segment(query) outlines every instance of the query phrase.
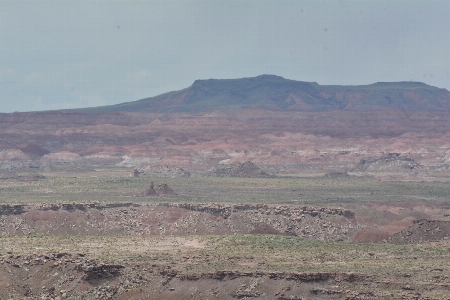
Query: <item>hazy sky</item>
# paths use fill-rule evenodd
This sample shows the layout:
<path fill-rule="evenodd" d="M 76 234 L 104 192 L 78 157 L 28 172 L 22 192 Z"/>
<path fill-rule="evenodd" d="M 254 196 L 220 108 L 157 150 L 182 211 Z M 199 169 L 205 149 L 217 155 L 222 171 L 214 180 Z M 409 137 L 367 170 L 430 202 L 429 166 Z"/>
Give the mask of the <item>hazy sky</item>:
<path fill-rule="evenodd" d="M 187 87 L 197 79 L 251 77 L 263 74 L 274 74 L 290 79 L 328 84 L 357 85 L 385 81 L 419 81 L 450 90 L 450 1 L 394 1 L 254 1 L 249 0 L 169 1 L 42 1 L 0 0 L 0 112 L 44 110 L 105 105 L 132 101 Z"/>

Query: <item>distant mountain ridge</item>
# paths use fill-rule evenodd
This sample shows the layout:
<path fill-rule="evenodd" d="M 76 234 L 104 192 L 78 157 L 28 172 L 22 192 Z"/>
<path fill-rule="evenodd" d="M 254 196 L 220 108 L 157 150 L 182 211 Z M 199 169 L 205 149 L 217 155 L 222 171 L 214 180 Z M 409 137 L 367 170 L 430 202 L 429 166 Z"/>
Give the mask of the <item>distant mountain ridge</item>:
<path fill-rule="evenodd" d="M 65 112 L 94 113 L 125 112 L 150 112 L 159 113 L 182 112 L 209 112 L 219 110 L 226 111 L 247 108 L 260 108 L 270 110 L 318 112 L 340 110 L 370 111 L 378 107 L 414 111 L 450 111 L 450 92 L 444 89 L 431 86 L 418 82 L 381 82 L 368 85 L 354 86 L 320 85 L 315 82 L 305 82 L 286 79 L 282 77 L 273 75 L 261 75 L 256 77 L 236 79 L 219 79 L 197 80 L 189 87 L 178 91 L 169 92 L 161 95 L 116 105 L 67 110 Z"/>

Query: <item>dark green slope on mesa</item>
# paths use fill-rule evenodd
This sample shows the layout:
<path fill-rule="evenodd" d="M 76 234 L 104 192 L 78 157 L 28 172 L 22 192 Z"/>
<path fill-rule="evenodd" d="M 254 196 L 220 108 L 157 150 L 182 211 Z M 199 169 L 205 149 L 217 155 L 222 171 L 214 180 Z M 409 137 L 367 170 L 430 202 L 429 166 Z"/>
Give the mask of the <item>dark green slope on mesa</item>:
<path fill-rule="evenodd" d="M 253 78 L 196 80 L 191 86 L 182 90 L 166 93 L 158 96 L 116 105 L 91 108 L 68 110 L 73 112 L 88 113 L 103 113 L 124 111 L 131 112 L 156 112 L 160 113 L 177 112 L 204 112 L 220 110 L 232 110 L 246 108 L 261 108 L 270 110 L 309 111 L 313 112 L 339 110 L 348 110 L 369 111 L 379 108 L 387 108 L 417 111 L 450 111 L 450 91 L 430 86 L 417 82 L 410 82 L 378 83 L 360 86 L 328 86 L 310 82 L 295 81 L 272 75 L 262 75 Z"/>

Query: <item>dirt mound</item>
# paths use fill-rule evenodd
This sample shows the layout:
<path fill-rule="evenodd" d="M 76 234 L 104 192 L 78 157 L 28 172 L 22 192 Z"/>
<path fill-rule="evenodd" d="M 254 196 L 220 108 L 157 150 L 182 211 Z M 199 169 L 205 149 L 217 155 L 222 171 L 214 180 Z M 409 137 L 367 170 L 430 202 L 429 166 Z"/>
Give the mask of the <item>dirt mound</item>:
<path fill-rule="evenodd" d="M 374 243 L 382 241 L 389 238 L 390 234 L 380 229 L 374 228 L 365 228 L 363 229 L 357 233 L 353 240 L 353 242 L 362 243 Z"/>
<path fill-rule="evenodd" d="M 153 181 L 151 181 L 150 184 L 149 188 L 144 192 L 144 196 L 149 197 L 147 196 L 166 195 L 176 195 L 176 194 L 168 185 L 164 183 L 162 184 L 158 184 L 158 185 L 155 190 Z"/>
<path fill-rule="evenodd" d="M 393 235 L 388 241 L 388 242 L 396 244 L 413 244 L 425 242 L 429 241 L 448 240 L 450 239 L 450 221 L 428 220 L 421 219 L 423 220 L 415 220 L 411 226 L 404 230 L 400 232 Z"/>
<path fill-rule="evenodd" d="M 224 177 L 245 177 L 260 178 L 264 178 L 275 177 L 263 171 L 260 167 L 249 161 L 227 167 L 218 168 L 210 174 L 211 176 Z"/>
<path fill-rule="evenodd" d="M 377 159 L 365 159 L 361 160 L 359 164 L 355 167 L 354 171 L 365 172 L 381 172 L 385 171 L 398 172 L 405 172 L 418 171 L 422 169 L 422 166 L 417 163 L 414 159 L 402 156 L 398 153 L 391 153 L 387 155 Z"/>

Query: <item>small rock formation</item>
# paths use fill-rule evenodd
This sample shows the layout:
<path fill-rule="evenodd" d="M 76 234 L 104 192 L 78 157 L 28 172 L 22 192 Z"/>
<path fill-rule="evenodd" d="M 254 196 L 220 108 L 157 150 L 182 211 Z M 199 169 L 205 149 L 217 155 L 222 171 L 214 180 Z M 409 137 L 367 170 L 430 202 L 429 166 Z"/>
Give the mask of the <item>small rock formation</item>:
<path fill-rule="evenodd" d="M 149 197 L 147 196 L 152 196 L 157 195 L 157 193 L 154 188 L 154 184 L 152 180 L 150 183 L 150 184 L 149 188 L 144 192 L 144 196 Z"/>
<path fill-rule="evenodd" d="M 157 195 L 176 195 L 176 194 L 168 185 L 164 183 L 162 184 L 158 184 L 158 185 L 155 190 L 153 181 L 151 181 L 150 184 L 149 188 L 144 192 L 144 196 L 149 197 Z"/>
<path fill-rule="evenodd" d="M 163 183 L 164 184 L 159 184 L 156 189 L 156 193 L 159 195 L 172 195 L 176 194 L 167 184 Z"/>

